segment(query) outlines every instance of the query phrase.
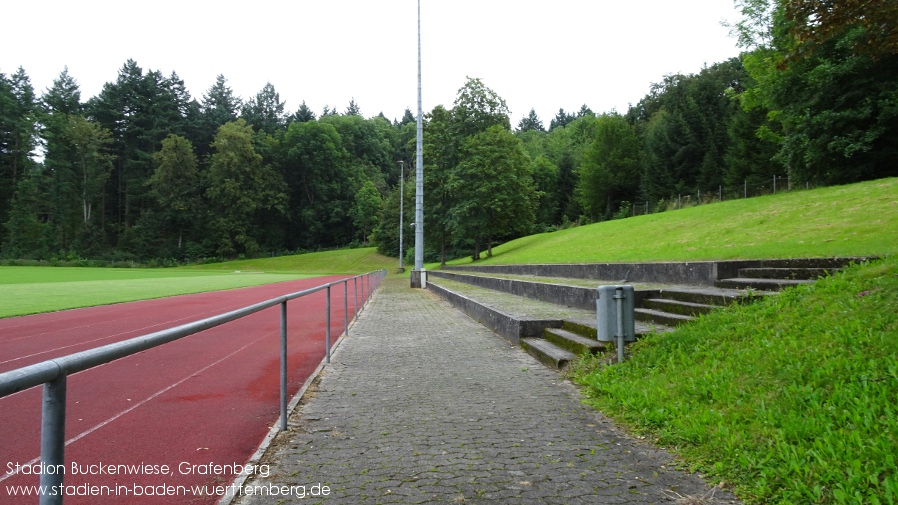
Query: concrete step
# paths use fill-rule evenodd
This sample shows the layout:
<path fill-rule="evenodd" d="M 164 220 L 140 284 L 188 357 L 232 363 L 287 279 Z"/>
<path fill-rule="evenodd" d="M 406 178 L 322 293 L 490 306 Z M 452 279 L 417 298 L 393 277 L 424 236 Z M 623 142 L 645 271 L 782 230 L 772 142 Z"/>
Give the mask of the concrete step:
<path fill-rule="evenodd" d="M 694 319 L 690 316 L 666 312 L 658 310 L 640 308 L 636 308 L 634 316 L 638 321 L 648 322 L 668 326 L 676 326 L 691 321 Z"/>
<path fill-rule="evenodd" d="M 741 289 L 730 289 L 723 287 L 677 287 L 679 288 L 661 289 L 651 294 L 648 298 L 656 299 L 675 300 L 686 302 L 715 306 L 725 306 L 736 303 L 743 303 L 755 301 L 769 293 L 749 293 Z"/>
<path fill-rule="evenodd" d="M 597 321 L 595 317 L 590 318 L 571 318 L 565 319 L 562 323 L 562 328 L 594 340 L 597 338 Z M 650 333 L 659 333 L 668 332 L 674 329 L 670 326 L 637 320 L 635 323 L 635 331 L 638 338 Z"/>
<path fill-rule="evenodd" d="M 665 312 L 690 316 L 701 314 L 706 314 L 713 310 L 716 306 L 701 303 L 697 303 L 672 299 L 659 299 L 651 298 L 643 300 L 643 308 L 657 310 Z"/>
<path fill-rule="evenodd" d="M 576 355 L 551 343 L 544 339 L 540 338 L 529 337 L 520 339 L 520 346 L 527 352 L 549 367 L 559 369 L 564 369 L 572 360 L 576 359 Z"/>
<path fill-rule="evenodd" d="M 544 338 L 555 345 L 578 355 L 588 352 L 594 354 L 605 349 L 606 343 L 597 341 L 595 338 L 589 338 L 573 332 L 560 328 L 547 328 L 544 333 Z"/>
<path fill-rule="evenodd" d="M 830 258 L 806 258 L 784 259 L 771 259 L 759 261 L 757 267 L 776 268 L 800 268 L 804 269 L 809 268 L 838 269 L 844 268 L 853 263 L 861 263 L 876 259 L 875 257 L 834 257 Z"/>
<path fill-rule="evenodd" d="M 716 282 L 718 287 L 737 289 L 754 289 L 766 291 L 780 291 L 785 288 L 792 287 L 804 284 L 810 284 L 814 282 L 813 280 L 797 280 L 773 279 L 738 278 L 733 278 L 729 279 L 723 279 Z"/>
<path fill-rule="evenodd" d="M 801 268 L 794 267 L 790 268 L 742 268 L 737 271 L 740 278 L 782 279 L 815 280 L 820 277 L 833 274 L 839 268 Z"/>

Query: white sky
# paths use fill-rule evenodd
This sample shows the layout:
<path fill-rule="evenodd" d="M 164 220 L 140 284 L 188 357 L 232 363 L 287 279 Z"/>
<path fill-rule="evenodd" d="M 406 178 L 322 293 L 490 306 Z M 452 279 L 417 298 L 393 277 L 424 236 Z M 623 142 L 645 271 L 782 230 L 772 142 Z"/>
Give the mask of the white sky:
<path fill-rule="evenodd" d="M 417 0 L 263 0 L 239 2 L 228 0 L 154 0 L 143 2 L 120 0 L 32 0 L 5 3 L 0 28 L 0 72 L 9 75 L 22 65 L 40 95 L 66 66 L 81 86 L 82 102 L 99 93 L 104 83 L 114 81 L 126 59 L 134 59 L 143 70 L 176 71 L 198 101 L 222 73 L 237 96 L 248 100 L 270 81 L 291 113 L 304 100 L 318 115 L 326 104 L 343 112 L 353 97 L 367 118 L 382 111 L 389 119 L 400 118 L 406 108 L 417 109 Z M 440 103 L 450 108 L 466 76 L 478 77 L 507 101 L 513 126 L 534 107 L 546 127 L 560 107 L 575 113 L 585 102 L 594 112 L 625 111 L 668 73 L 697 73 L 701 68 L 737 55 L 739 51 L 720 22 L 739 19 L 732 0 L 421 0 L 423 106 L 425 113 Z"/>

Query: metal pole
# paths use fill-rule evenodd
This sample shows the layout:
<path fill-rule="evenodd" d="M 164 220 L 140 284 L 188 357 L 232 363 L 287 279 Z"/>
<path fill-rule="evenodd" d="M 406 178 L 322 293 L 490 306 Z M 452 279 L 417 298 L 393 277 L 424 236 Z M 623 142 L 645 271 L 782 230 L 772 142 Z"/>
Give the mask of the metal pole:
<path fill-rule="evenodd" d="M 403 210 L 404 206 L 404 161 L 400 161 L 400 205 L 399 228 L 399 271 L 403 273 L 403 222 L 404 214 Z"/>
<path fill-rule="evenodd" d="M 423 124 L 421 70 L 421 13 L 420 0 L 418 0 L 418 101 L 416 147 L 416 209 L 415 242 L 415 260 L 414 269 L 418 271 L 423 269 L 424 236 L 423 189 L 424 184 L 423 167 Z"/>
<path fill-rule="evenodd" d="M 623 319 L 623 300 L 624 296 L 623 289 L 617 288 L 615 297 L 617 309 L 617 323 L 618 363 L 622 363 L 624 359 L 624 342 Z"/>
<path fill-rule="evenodd" d="M 773 194 L 776 194 L 776 180 L 777 178 L 774 174 L 773 179 Z"/>
<path fill-rule="evenodd" d="M 354 278 L 354 317 L 357 318 L 358 316 L 359 311 L 358 296 L 358 276 Z"/>
<path fill-rule="evenodd" d="M 747 178 L 744 182 L 744 198 L 747 198 Z"/>
<path fill-rule="evenodd" d="M 326 319 L 326 363 L 330 363 L 331 341 L 331 289 L 329 285 L 326 290 L 326 314 L 327 312 Z"/>
<path fill-rule="evenodd" d="M 280 378 L 280 410 L 281 414 L 280 421 L 280 426 L 282 431 L 287 429 L 287 301 L 281 302 L 280 319 Z"/>
<path fill-rule="evenodd" d="M 44 384 L 43 391 L 41 441 L 41 462 L 47 469 L 41 473 L 39 482 L 41 487 L 48 491 L 52 489 L 62 490 L 65 471 L 64 466 L 66 391 L 67 375 L 63 373 L 56 379 Z M 54 493 L 48 492 L 40 496 L 39 505 L 61 505 L 63 501 L 63 492 Z"/>
<path fill-rule="evenodd" d="M 349 322 L 348 313 L 348 281 L 344 279 L 343 285 L 344 283 L 344 324 L 345 328 L 344 332 L 345 336 L 349 337 L 348 328 L 348 320 Z"/>
<path fill-rule="evenodd" d="M 719 201 L 722 202 L 722 185 L 720 185 L 719 188 Z"/>

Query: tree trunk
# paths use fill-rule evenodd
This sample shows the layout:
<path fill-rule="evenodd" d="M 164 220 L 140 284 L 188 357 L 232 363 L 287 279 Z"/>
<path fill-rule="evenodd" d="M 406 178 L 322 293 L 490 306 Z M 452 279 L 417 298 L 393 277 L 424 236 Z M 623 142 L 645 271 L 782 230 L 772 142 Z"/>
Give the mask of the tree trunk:
<path fill-rule="evenodd" d="M 481 259 L 480 256 L 480 241 L 479 237 L 475 238 L 474 245 L 474 250 L 472 255 L 472 259 L 473 261 L 477 261 Z"/>

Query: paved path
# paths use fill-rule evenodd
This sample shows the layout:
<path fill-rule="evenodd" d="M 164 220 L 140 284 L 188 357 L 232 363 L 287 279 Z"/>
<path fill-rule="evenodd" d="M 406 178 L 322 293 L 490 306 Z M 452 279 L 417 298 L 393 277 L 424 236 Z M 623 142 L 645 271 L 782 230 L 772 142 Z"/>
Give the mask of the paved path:
<path fill-rule="evenodd" d="M 404 503 L 613 504 L 673 503 L 681 496 L 707 496 L 709 487 L 700 478 L 670 468 L 671 456 L 621 433 L 604 417 L 580 403 L 576 389 L 562 377 L 427 291 L 408 289 L 407 280 L 386 280 L 339 348 L 316 385 L 293 414 L 289 430 L 279 435 L 265 457 L 271 473 L 247 483 L 258 491 L 293 485 L 292 496 L 243 496 L 236 502 L 242 505 L 291 503 L 370 504 Z M 729 494 L 718 490 L 712 503 L 736 503 Z M 328 486 L 329 496 L 310 496 L 316 484 Z"/>

